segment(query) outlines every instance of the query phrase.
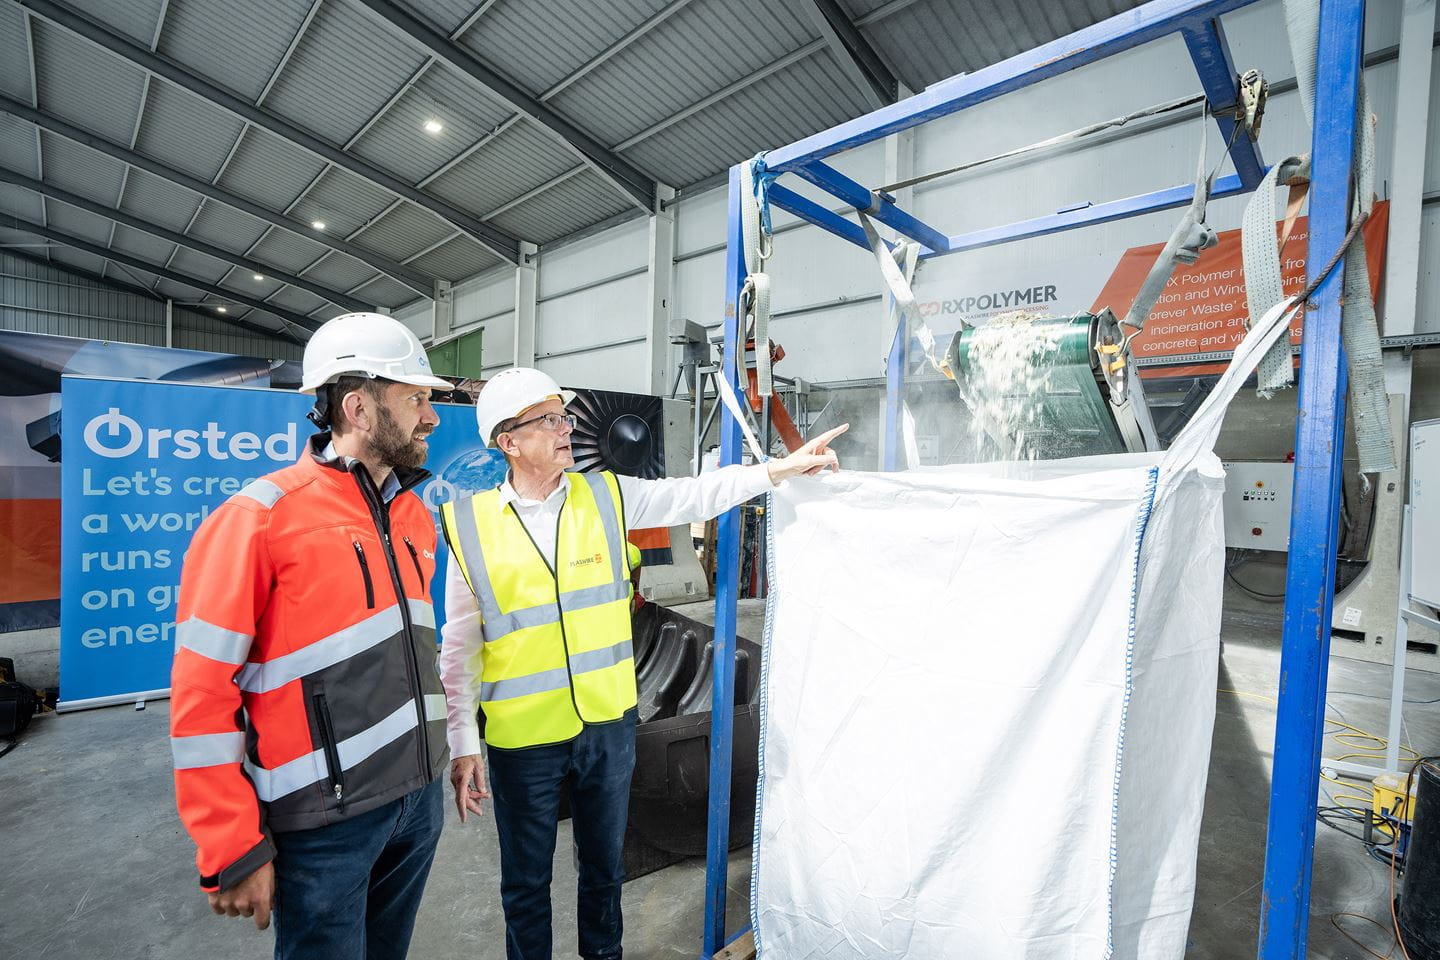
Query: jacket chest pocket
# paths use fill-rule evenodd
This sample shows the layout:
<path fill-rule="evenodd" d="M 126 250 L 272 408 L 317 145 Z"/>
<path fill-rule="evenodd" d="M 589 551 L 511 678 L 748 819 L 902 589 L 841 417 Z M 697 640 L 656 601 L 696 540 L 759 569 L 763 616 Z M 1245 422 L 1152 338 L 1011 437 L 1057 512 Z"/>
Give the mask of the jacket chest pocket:
<path fill-rule="evenodd" d="M 431 595 L 431 582 L 435 569 L 435 558 L 433 549 L 422 532 L 408 525 L 394 530 L 392 538 L 394 544 L 397 564 L 408 593 L 412 582 L 419 592 L 411 595 L 421 599 L 429 599 Z"/>
<path fill-rule="evenodd" d="M 359 537 L 353 539 L 351 545 L 363 587 L 366 607 L 373 610 L 375 606 L 375 593 L 373 576 L 370 562 L 365 545 Z"/>

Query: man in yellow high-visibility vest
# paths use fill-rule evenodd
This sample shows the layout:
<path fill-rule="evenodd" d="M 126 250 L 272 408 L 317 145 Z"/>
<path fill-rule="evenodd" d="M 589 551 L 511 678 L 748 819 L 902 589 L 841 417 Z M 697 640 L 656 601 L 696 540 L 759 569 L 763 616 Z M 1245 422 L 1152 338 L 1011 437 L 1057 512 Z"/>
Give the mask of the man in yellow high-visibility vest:
<path fill-rule="evenodd" d="M 847 428 L 843 425 L 816 438 L 788 457 L 755 466 L 731 466 L 694 478 L 643 480 L 605 472 L 566 473 L 574 464 L 570 439 L 575 420 L 564 411 L 572 395 L 539 370 L 512 367 L 486 383 L 475 410 L 481 437 L 506 455 L 510 471 L 501 486 L 444 506 L 441 517 L 454 560 L 448 569 L 441 669 L 446 692 L 455 802 L 463 823 L 492 794 L 501 855 L 501 885 L 509 960 L 550 960 L 552 942 L 550 885 L 560 798 L 569 789 L 577 854 L 579 950 L 585 960 L 620 960 L 622 851 L 634 754 L 636 687 L 631 641 L 627 529 L 673 526 L 709 519 L 794 476 L 839 467 L 827 444 Z M 477 706 L 484 711 L 489 778 L 482 761 Z"/>

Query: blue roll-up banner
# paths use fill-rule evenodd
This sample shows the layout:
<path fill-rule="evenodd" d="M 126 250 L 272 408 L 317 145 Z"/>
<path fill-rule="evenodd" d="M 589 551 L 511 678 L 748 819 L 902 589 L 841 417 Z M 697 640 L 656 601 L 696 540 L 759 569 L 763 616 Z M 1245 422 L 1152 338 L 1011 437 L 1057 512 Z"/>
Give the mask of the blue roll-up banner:
<path fill-rule="evenodd" d="M 290 465 L 303 455 L 314 428 L 304 419 L 313 399 L 290 391 L 66 376 L 62 384 L 61 709 L 76 709 L 167 696 L 175 641 L 175 613 L 181 567 L 192 534 L 211 512 L 250 480 Z M 441 422 L 432 435 L 426 468 L 434 474 L 415 490 L 433 513 L 456 496 L 496 486 L 504 476 L 504 459 L 478 442 L 472 406 L 437 404 Z M 443 590 L 448 553 L 440 536 L 434 590 L 437 624 L 443 620 Z"/>

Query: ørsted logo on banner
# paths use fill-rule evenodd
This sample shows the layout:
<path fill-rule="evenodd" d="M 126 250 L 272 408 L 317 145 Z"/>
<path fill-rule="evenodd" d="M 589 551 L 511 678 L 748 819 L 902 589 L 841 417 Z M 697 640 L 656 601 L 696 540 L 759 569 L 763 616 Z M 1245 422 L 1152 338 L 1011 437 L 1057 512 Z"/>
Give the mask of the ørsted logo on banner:
<path fill-rule="evenodd" d="M 917 312 L 926 317 L 947 314 L 967 314 L 973 312 L 1037 307 L 1057 300 L 1057 285 L 1045 284 L 1030 287 L 996 291 L 970 296 L 920 302 L 916 304 Z"/>
<path fill-rule="evenodd" d="M 86 447 L 99 456 L 116 459 L 139 455 L 151 459 L 170 457 L 183 460 L 193 460 L 204 456 L 214 460 L 256 461 L 262 453 L 272 461 L 294 462 L 298 445 L 296 424 L 290 422 L 285 431 L 262 437 L 250 431 L 227 432 L 212 420 L 201 430 L 152 427 L 148 428 L 116 407 L 110 407 L 106 413 L 96 415 L 85 426 L 83 434 Z"/>

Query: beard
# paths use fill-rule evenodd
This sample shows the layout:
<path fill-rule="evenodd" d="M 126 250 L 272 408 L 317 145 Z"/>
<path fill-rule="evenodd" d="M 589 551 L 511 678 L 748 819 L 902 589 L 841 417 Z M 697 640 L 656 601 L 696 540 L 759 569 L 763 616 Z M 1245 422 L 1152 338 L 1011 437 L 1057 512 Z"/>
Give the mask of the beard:
<path fill-rule="evenodd" d="M 427 429 L 422 433 L 418 427 L 415 433 L 407 434 L 385 406 L 379 405 L 378 409 L 377 428 L 370 440 L 370 447 L 380 462 L 391 468 L 415 469 L 423 465 L 428 455 L 428 445 L 419 441 L 417 437 L 428 436 L 431 431 Z"/>

